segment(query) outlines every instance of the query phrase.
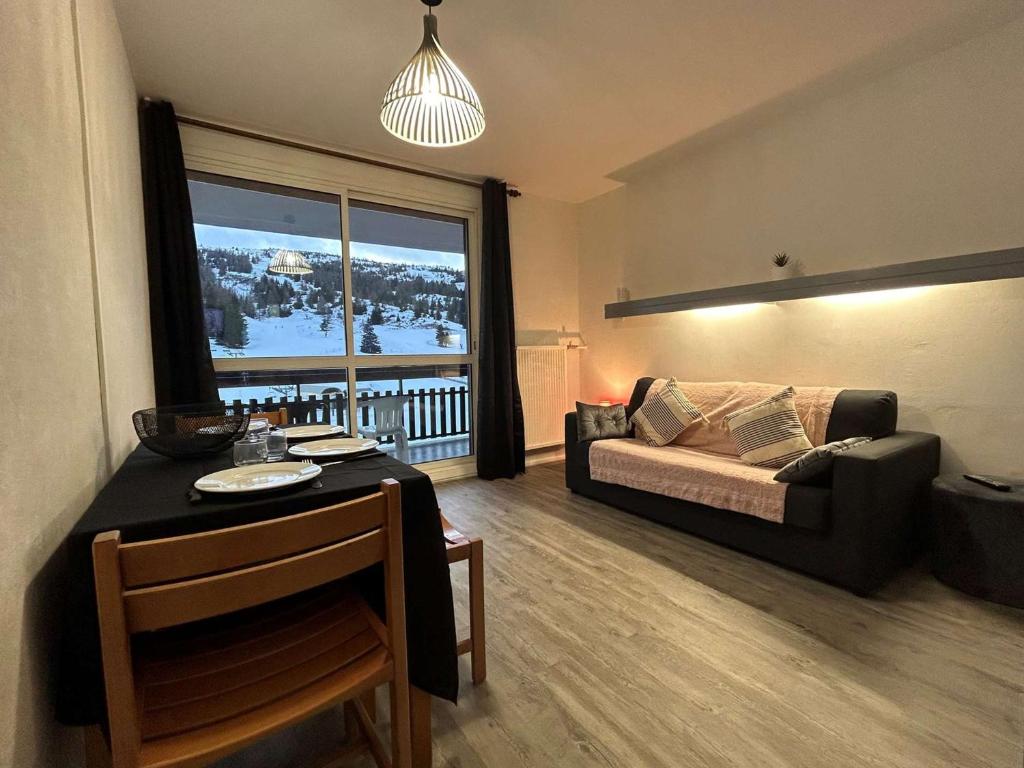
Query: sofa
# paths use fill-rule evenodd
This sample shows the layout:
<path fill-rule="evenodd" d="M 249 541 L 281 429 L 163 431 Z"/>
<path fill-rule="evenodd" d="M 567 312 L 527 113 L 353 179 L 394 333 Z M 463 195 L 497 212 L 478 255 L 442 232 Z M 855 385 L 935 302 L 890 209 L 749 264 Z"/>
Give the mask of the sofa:
<path fill-rule="evenodd" d="M 864 596 L 876 591 L 902 566 L 913 560 L 922 544 L 930 485 L 939 470 L 940 439 L 934 434 L 896 430 L 898 410 L 896 394 L 889 391 L 838 389 L 820 431 L 824 443 L 863 435 L 873 439 L 836 455 L 830 478 L 816 484 L 785 484 L 783 510 L 776 521 L 591 478 L 591 453 L 595 440 L 579 441 L 575 412 L 565 416 L 566 485 L 573 492 L 818 578 Z M 629 417 L 642 405 L 654 378 L 638 379 L 626 410 Z M 688 449 L 669 445 L 663 448 L 637 448 L 651 451 L 652 460 L 674 450 L 685 462 Z M 736 457 L 720 457 L 724 467 Z M 634 440 L 633 436 L 612 439 Z M 713 463 L 716 455 L 706 454 Z"/>

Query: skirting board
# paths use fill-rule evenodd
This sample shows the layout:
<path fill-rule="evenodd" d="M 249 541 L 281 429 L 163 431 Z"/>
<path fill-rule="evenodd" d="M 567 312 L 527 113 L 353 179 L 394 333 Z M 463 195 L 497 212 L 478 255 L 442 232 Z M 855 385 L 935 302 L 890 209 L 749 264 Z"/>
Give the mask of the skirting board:
<path fill-rule="evenodd" d="M 427 474 L 435 484 L 455 480 L 470 478 L 476 476 L 476 460 L 474 455 L 457 460 L 444 462 L 443 466 L 432 467 L 430 463 L 420 465 L 416 467 Z M 527 451 L 526 466 L 528 467 L 549 463 L 565 461 L 564 443 L 552 448 Z"/>
<path fill-rule="evenodd" d="M 870 268 L 741 285 L 605 304 L 605 319 L 672 312 L 740 304 L 776 302 L 870 291 L 974 282 L 1024 277 L 1024 247 L 925 260 Z"/>

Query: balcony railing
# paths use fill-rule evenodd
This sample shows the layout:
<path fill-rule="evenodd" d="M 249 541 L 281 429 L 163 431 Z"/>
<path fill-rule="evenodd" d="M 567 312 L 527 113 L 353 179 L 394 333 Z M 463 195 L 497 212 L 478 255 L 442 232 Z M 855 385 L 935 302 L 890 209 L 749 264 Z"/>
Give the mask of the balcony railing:
<path fill-rule="evenodd" d="M 358 427 L 375 427 L 374 403 L 385 398 L 399 396 L 409 400 L 402 404 L 402 421 L 410 441 L 431 440 L 450 437 L 469 436 L 471 431 L 469 389 L 465 385 L 439 388 L 408 389 L 360 394 L 355 401 Z M 247 407 L 252 411 L 263 411 L 286 407 L 291 423 L 327 423 L 348 426 L 348 394 L 339 393 L 311 394 L 300 398 L 283 396 L 258 399 L 252 398 L 247 401 L 236 399 L 229 403 L 236 408 Z M 382 442 L 389 444 L 394 442 L 394 435 L 382 437 Z"/>

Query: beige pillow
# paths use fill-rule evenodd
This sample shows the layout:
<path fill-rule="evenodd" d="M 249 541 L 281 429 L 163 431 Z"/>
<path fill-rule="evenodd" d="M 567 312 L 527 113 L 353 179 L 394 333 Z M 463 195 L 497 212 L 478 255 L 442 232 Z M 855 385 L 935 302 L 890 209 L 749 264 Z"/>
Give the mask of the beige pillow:
<path fill-rule="evenodd" d="M 685 427 L 694 422 L 705 418 L 701 411 L 693 404 L 677 386 L 674 377 L 653 392 L 649 391 L 642 405 L 633 415 L 632 421 L 637 430 L 639 436 L 652 446 L 663 446 L 672 441 Z"/>
<path fill-rule="evenodd" d="M 679 381 L 678 385 L 707 418 L 709 424 L 693 423 L 672 441 L 676 444 L 736 457 L 735 446 L 725 421 L 725 417 L 744 408 L 757 404 L 782 390 L 787 385 L 756 382 L 701 382 Z M 841 389 L 828 387 L 794 386 L 794 405 L 808 438 L 815 447 L 825 443 L 827 428 L 833 404 Z"/>
<path fill-rule="evenodd" d="M 802 456 L 813 447 L 804 430 L 794 405 L 794 391 L 792 387 L 787 387 L 776 394 L 759 403 L 729 414 L 724 418 L 735 445 L 737 453 L 744 462 L 756 466 L 779 468 Z"/>

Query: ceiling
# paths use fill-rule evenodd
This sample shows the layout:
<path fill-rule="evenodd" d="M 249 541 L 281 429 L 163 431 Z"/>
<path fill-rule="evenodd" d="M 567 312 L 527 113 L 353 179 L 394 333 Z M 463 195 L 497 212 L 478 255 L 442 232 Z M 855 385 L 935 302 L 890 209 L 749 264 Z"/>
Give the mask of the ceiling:
<path fill-rule="evenodd" d="M 529 193 L 576 203 L 618 186 L 611 174 L 765 105 L 901 49 L 919 56 L 974 34 L 1024 7 L 1018 0 L 622 0 L 446 0 L 437 11 L 441 44 L 472 81 L 484 104 L 488 126 L 481 139 L 460 147 L 433 150 L 406 144 L 388 134 L 377 119 L 381 98 L 391 80 L 419 46 L 423 6 L 415 0 L 173 0 L 114 0 L 139 93 L 171 100 L 178 112 L 460 174 L 504 178 Z"/>

